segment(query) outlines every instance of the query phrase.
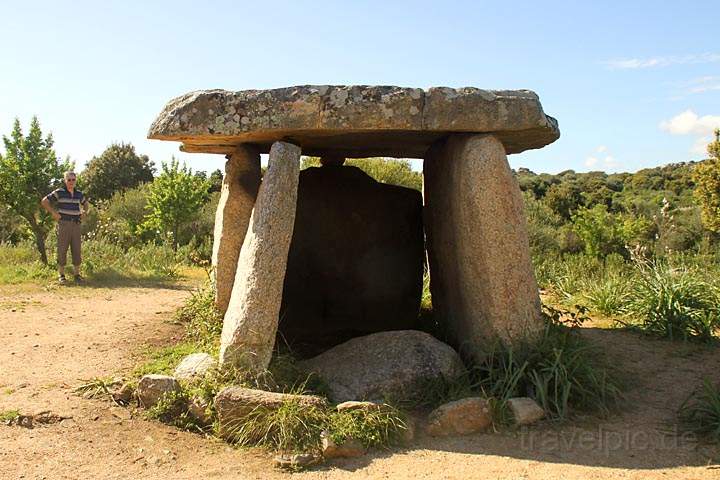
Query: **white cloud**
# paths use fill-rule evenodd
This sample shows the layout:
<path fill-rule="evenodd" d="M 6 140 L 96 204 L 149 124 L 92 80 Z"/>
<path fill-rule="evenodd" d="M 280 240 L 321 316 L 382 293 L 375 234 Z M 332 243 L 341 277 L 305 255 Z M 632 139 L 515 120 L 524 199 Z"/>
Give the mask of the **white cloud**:
<path fill-rule="evenodd" d="M 587 157 L 586 161 L 585 159 L 585 164 L 587 167 L 591 167 L 595 166 L 598 162 L 598 159 L 595 157 L 590 156 L 592 157 Z"/>
<path fill-rule="evenodd" d="M 707 145 L 712 139 L 712 134 L 716 128 L 720 128 L 720 115 L 710 115 L 698 116 L 693 110 L 689 109 L 672 118 L 660 123 L 660 129 L 674 135 L 694 135 L 697 137 L 690 149 L 690 153 L 700 156 L 705 156 L 707 152 Z"/>
<path fill-rule="evenodd" d="M 715 128 L 720 128 L 720 115 L 705 115 L 701 117 L 697 115 L 693 110 L 689 109 L 672 118 L 660 123 L 660 129 L 668 132 L 674 135 L 685 135 L 690 134 L 701 135 L 705 135 L 713 132 Z"/>
<path fill-rule="evenodd" d="M 697 138 L 690 150 L 691 153 L 696 154 L 702 156 L 707 156 L 707 150 L 708 144 L 712 141 L 712 137 L 708 136 Z"/>
<path fill-rule="evenodd" d="M 585 159 L 585 166 L 589 168 L 598 167 L 605 169 L 616 168 L 619 164 L 615 158 L 612 155 L 608 154 L 604 156 L 595 155 L 599 153 L 604 153 L 608 151 L 608 146 L 602 145 L 595 149 L 595 150 L 596 154 L 589 156 Z"/>
<path fill-rule="evenodd" d="M 640 69 L 658 67 L 664 67 L 674 65 L 712 63 L 720 62 L 720 53 L 704 53 L 700 54 L 695 54 L 680 56 L 663 56 L 648 58 L 636 58 L 616 59 L 602 62 L 610 69 Z"/>

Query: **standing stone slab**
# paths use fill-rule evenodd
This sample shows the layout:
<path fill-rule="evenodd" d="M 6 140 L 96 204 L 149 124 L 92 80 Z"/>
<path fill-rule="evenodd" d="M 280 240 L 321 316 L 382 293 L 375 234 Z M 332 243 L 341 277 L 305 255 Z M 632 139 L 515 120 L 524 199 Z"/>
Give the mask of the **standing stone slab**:
<path fill-rule="evenodd" d="M 253 207 L 260 183 L 261 173 L 259 149 L 248 145 L 239 145 L 232 154 L 228 155 L 215 221 L 212 261 L 216 291 L 216 307 L 222 316 L 226 312 L 233 286 L 239 254 L 246 234 Z"/>
<path fill-rule="evenodd" d="M 284 142 L 275 142 L 270 151 L 268 169 L 262 181 L 239 256 L 234 284 L 227 311 L 224 317 L 220 353 L 220 365 L 229 364 L 254 371 L 264 370 L 269 364 L 276 335 L 289 247 L 292 235 L 295 215 L 299 173 L 300 147 Z"/>
<path fill-rule="evenodd" d="M 539 296 L 530 257 L 527 230 L 520 190 L 508 164 L 502 143 L 492 135 L 476 135 L 454 134 L 446 141 L 433 145 L 424 162 L 424 196 L 426 204 L 425 221 L 431 277 L 431 290 L 434 309 L 439 318 L 448 325 L 453 343 L 461 351 L 475 357 L 481 357 L 481 347 L 496 338 L 512 343 L 538 333 L 542 327 Z"/>

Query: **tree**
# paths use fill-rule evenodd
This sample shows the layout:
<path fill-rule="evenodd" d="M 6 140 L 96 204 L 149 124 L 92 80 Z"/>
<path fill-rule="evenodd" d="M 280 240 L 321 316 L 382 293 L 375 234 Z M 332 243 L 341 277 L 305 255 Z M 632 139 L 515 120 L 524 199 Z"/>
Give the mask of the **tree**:
<path fill-rule="evenodd" d="M 696 185 L 694 192 L 695 197 L 700 206 L 701 212 L 702 220 L 707 229 L 720 234 L 720 128 L 715 131 L 715 140 L 709 144 L 707 150 L 711 158 L 708 160 L 696 166 L 694 178 Z"/>
<path fill-rule="evenodd" d="M 209 179 L 211 183 L 210 192 L 220 192 L 222 188 L 223 178 L 223 172 L 219 169 L 215 169 L 210 175 Z"/>
<path fill-rule="evenodd" d="M 181 225 L 193 218 L 207 198 L 210 182 L 194 175 L 190 169 L 184 165 L 180 167 L 178 161 L 173 158 L 169 165 L 163 161 L 161 174 L 156 178 L 150 186 L 150 194 L 148 200 L 148 206 L 150 211 L 140 229 L 154 229 L 171 236 L 174 250 L 177 250 L 178 242 L 178 232 Z"/>
<path fill-rule="evenodd" d="M 107 200 L 116 192 L 133 188 L 142 183 L 153 181 L 154 166 L 146 155 L 137 155 L 134 146 L 129 143 L 113 143 L 99 156 L 93 156 L 80 176 L 80 181 L 89 198 L 97 200 Z"/>
<path fill-rule="evenodd" d="M 583 199 L 580 189 L 574 182 L 564 181 L 565 182 L 553 185 L 548 189 L 544 199 L 545 203 L 556 213 L 566 220 L 569 220 L 572 216 L 583 203 Z"/>
<path fill-rule="evenodd" d="M 585 250 L 588 255 L 599 257 L 604 257 L 611 253 L 620 253 L 623 249 L 624 243 L 623 226 L 618 217 L 608 212 L 607 207 L 603 204 L 598 204 L 590 208 L 581 208 L 573 217 L 573 230 L 583 241 L 585 246 Z"/>
<path fill-rule="evenodd" d="M 63 171 L 71 169 L 69 160 L 60 161 L 53 150 L 53 139 L 50 133 L 44 139 L 37 117 L 32 117 L 28 134 L 24 137 L 19 120 L 15 119 L 13 130 L 10 137 L 3 136 L 5 154 L 0 156 L 0 201 L 25 222 L 32 233 L 42 262 L 48 264 L 45 242 L 53 223 L 49 214 L 40 208 L 40 199 L 61 183 Z"/>

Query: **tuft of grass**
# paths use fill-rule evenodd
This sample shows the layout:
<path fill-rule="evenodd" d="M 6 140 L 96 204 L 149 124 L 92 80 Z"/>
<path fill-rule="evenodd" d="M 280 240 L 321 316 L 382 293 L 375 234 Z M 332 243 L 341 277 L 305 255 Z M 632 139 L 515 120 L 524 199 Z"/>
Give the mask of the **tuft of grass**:
<path fill-rule="evenodd" d="M 613 276 L 596 282 L 593 282 L 588 285 L 582 295 L 583 300 L 592 310 L 607 316 L 613 316 L 623 313 L 629 297 L 629 287 L 628 282 L 619 277 Z"/>
<path fill-rule="evenodd" d="M 634 282 L 628 305 L 628 315 L 638 323 L 630 323 L 645 332 L 663 338 L 671 339 L 696 340 L 703 342 L 711 342 L 715 337 L 717 329 L 720 328 L 720 299 L 715 288 L 702 279 L 701 275 L 696 270 L 685 268 L 673 268 L 663 262 L 639 262 L 639 280 Z"/>
<path fill-rule="evenodd" d="M 95 377 L 94 378 L 81 380 L 82 384 L 75 388 L 72 392 L 85 398 L 91 398 L 108 397 L 115 403 L 116 403 L 110 390 L 121 383 L 121 381 L 109 378 Z"/>
<path fill-rule="evenodd" d="M 215 306 L 215 290 L 209 282 L 202 287 L 196 290 L 192 294 L 175 313 L 174 319 L 186 325 L 188 339 L 198 346 L 199 351 L 205 351 L 212 354 L 218 354 L 220 337 L 222 330 L 222 318 Z"/>
<path fill-rule="evenodd" d="M 256 407 L 238 423 L 229 435 L 230 440 L 242 446 L 262 446 L 281 453 L 319 452 L 321 448 L 321 433 L 327 430 L 335 443 L 341 444 L 351 437 L 368 448 L 388 447 L 399 442 L 403 432 L 408 428 L 403 414 L 397 409 L 389 405 L 383 405 L 375 409 L 361 409 L 338 412 L 331 408 L 312 405 L 304 405 L 295 400 L 287 400 L 279 408 Z"/>
<path fill-rule="evenodd" d="M 390 405 L 385 404 L 377 408 L 345 410 L 332 412 L 329 416 L 327 428 L 333 441 L 337 444 L 343 444 L 347 439 L 352 438 L 362 443 L 364 447 L 369 448 L 386 447 L 399 443 L 403 433 L 408 427 L 405 417 L 400 410 Z"/>
<path fill-rule="evenodd" d="M 145 417 L 149 419 L 154 419 L 181 429 L 202 432 L 204 428 L 197 423 L 188 412 L 188 407 L 189 399 L 185 391 L 176 392 L 175 390 L 164 394 L 157 404 L 152 407 L 145 412 Z"/>
<path fill-rule="evenodd" d="M 197 345 L 187 342 L 183 342 L 177 344 L 159 348 L 148 348 L 145 353 L 150 358 L 135 367 L 131 373 L 131 377 L 139 378 L 146 374 L 159 374 L 172 375 L 176 367 L 185 356 L 199 351 Z"/>
<path fill-rule="evenodd" d="M 527 396 L 535 399 L 551 418 L 565 418 L 577 411 L 596 411 L 606 415 L 621 397 L 621 386 L 605 361 L 600 350 L 581 337 L 578 330 L 585 318 L 583 313 L 566 312 L 546 307 L 546 327 L 538 339 L 514 347 L 497 342 L 487 353 L 483 360 L 472 368 L 472 374 L 477 378 L 473 386 L 481 391 L 486 397 L 495 399 L 499 405 L 498 409 L 502 414 L 502 406 L 510 397 Z"/>
<path fill-rule="evenodd" d="M 262 446 L 275 451 L 290 453 L 319 452 L 320 448 L 320 435 L 328 423 L 328 414 L 326 410 L 320 407 L 312 405 L 305 405 L 293 400 L 285 401 L 279 408 L 256 407 L 243 418 L 242 422 L 235 426 L 229 436 L 236 444 L 243 446 Z"/>
<path fill-rule="evenodd" d="M 720 443 L 720 384 L 714 384 L 709 380 L 705 378 L 702 388 L 692 394 L 681 406 L 678 413 L 681 424 L 684 428 L 717 443 Z"/>
<path fill-rule="evenodd" d="M 12 410 L 0 411 L 0 422 L 7 423 L 8 423 L 15 421 L 19 416 L 20 418 L 20 414 L 19 410 L 14 409 Z"/>

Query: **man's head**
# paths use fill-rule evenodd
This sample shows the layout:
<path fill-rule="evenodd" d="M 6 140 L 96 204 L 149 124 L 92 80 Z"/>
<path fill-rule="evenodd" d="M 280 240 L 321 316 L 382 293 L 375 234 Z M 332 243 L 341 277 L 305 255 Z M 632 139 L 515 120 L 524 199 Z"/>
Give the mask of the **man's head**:
<path fill-rule="evenodd" d="M 75 172 L 71 171 L 66 171 L 64 174 L 64 182 L 67 187 L 70 188 L 74 189 L 76 182 L 76 177 L 77 179 Z"/>

